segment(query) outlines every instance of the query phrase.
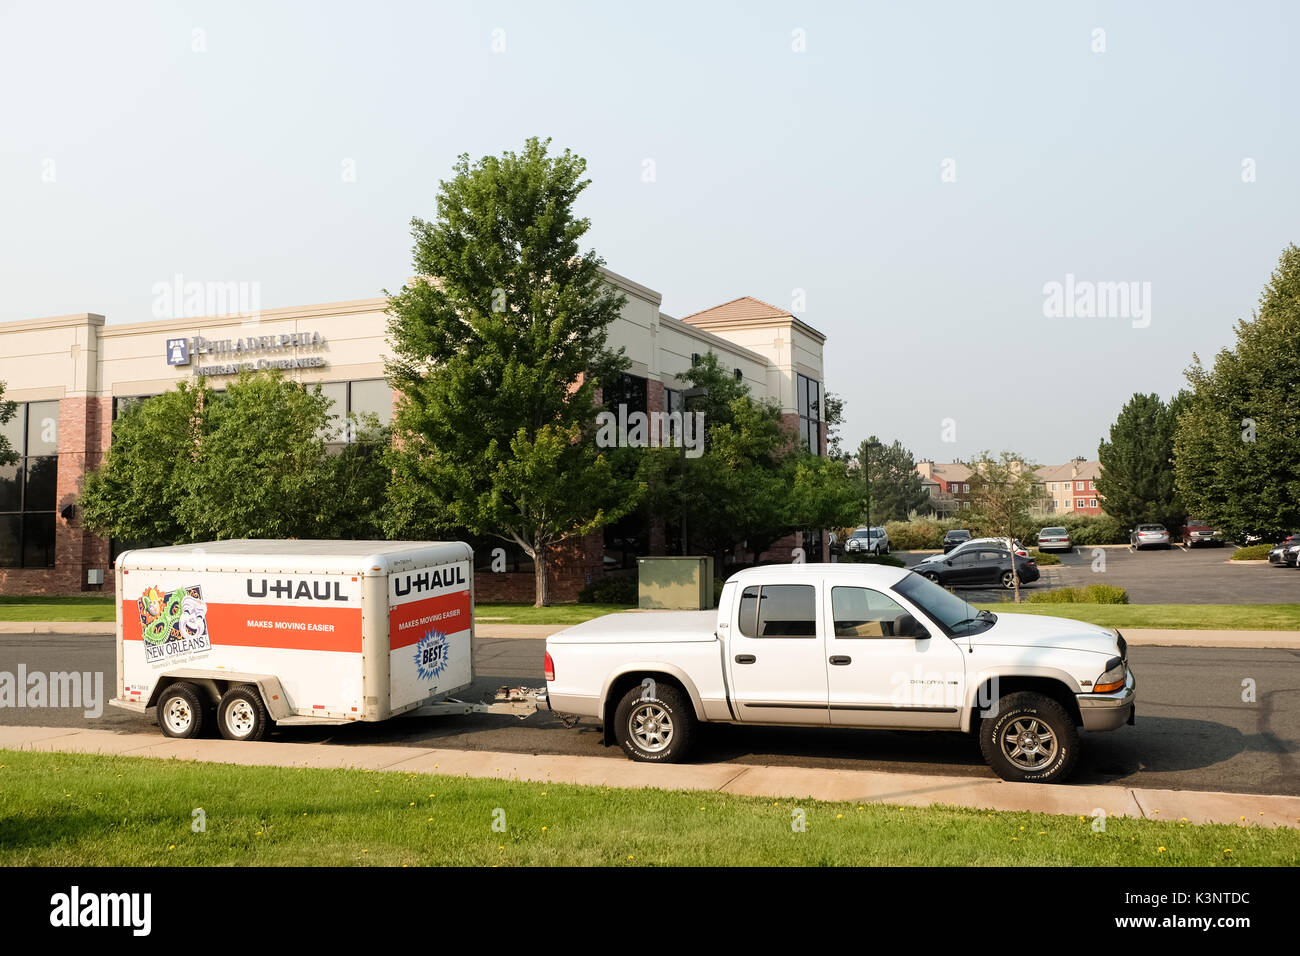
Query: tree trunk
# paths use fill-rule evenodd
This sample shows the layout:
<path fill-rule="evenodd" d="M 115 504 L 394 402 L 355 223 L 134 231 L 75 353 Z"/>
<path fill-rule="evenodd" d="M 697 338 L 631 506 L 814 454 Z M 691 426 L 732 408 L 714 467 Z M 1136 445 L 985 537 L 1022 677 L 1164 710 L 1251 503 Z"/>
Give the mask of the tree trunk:
<path fill-rule="evenodd" d="M 549 549 L 544 546 L 537 546 L 534 552 L 535 578 L 535 607 L 544 607 L 550 605 L 549 592 Z"/>

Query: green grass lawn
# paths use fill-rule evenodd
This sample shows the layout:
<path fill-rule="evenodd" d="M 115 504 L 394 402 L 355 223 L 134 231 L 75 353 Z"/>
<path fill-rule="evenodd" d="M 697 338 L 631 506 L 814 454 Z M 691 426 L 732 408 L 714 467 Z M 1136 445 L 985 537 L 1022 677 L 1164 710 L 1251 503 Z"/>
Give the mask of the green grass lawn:
<path fill-rule="evenodd" d="M 607 614 L 629 610 L 631 606 L 611 604 L 558 604 L 540 609 L 529 604 L 491 604 L 477 603 L 474 611 L 476 620 L 500 624 L 555 624 L 570 625 L 580 623 Z"/>
<path fill-rule="evenodd" d="M 999 613 L 1022 613 L 1062 617 L 1110 627 L 1248 630 L 1300 630 L 1300 604 L 1235 605 L 1119 604 L 1017 604 L 1005 603 L 975 605 Z"/>
<path fill-rule="evenodd" d="M 115 620 L 115 596 L 111 594 L 78 596 L 0 596 L 0 621 L 30 622 L 47 621 L 110 622 Z"/>
<path fill-rule="evenodd" d="M 737 797 L 715 793 L 615 789 L 381 772 L 234 766 L 142 758 L 0 750 L 0 865 L 159 866 L 220 865 L 954 865 L 1294 866 L 1300 863 L 1300 830 L 1243 825 L 1194 826 L 1186 823 L 1112 818 L 1095 834 L 1090 817 Z M 1241 796 L 1241 816 L 1256 816 L 1251 796 Z M 197 808 L 205 814 L 205 832 L 192 829 Z M 806 829 L 795 833 L 796 811 L 802 811 Z M 504 820 L 505 832 L 493 831 L 493 819 Z"/>

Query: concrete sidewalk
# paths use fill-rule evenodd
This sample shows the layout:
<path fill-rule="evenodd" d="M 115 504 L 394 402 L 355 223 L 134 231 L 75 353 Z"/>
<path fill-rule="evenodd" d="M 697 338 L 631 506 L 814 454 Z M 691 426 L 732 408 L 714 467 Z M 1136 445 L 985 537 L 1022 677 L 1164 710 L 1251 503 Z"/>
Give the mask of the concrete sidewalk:
<path fill-rule="evenodd" d="M 1254 630 L 1211 630 L 1123 628 L 1123 633 L 1130 646 L 1145 646 L 1257 648 L 1300 649 L 1300 631 Z M 87 635 L 114 635 L 115 625 L 111 622 L 0 622 L 0 635 L 68 634 Z M 523 625 L 486 622 L 476 625 L 476 634 L 482 638 L 505 638 L 541 640 L 571 625 Z"/>
<path fill-rule="evenodd" d="M 245 743 L 215 739 L 175 740 L 156 734 L 120 734 L 109 731 L 66 728 L 0 726 L 0 749 L 88 753 L 195 760 L 244 765 L 363 769 L 628 788 L 651 787 L 672 790 L 703 790 L 762 797 L 886 803 L 913 806 L 938 804 L 977 809 L 1025 811 L 1093 817 L 1099 814 L 1185 822 L 1297 827 L 1300 823 L 1300 797 L 1096 786 L 1017 784 L 983 778 L 726 764 L 644 764 L 617 757 L 581 757 L 385 746 L 347 746 L 266 741 Z"/>

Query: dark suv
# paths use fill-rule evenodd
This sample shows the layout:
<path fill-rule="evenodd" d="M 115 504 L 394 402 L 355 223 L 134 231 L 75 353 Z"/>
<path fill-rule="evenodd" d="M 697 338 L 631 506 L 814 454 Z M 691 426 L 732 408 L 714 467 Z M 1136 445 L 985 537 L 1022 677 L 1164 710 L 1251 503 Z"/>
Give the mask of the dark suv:
<path fill-rule="evenodd" d="M 965 529 L 949 530 L 945 535 L 943 541 L 943 551 L 946 555 L 955 548 L 966 541 L 970 540 L 972 536 L 970 531 Z"/>

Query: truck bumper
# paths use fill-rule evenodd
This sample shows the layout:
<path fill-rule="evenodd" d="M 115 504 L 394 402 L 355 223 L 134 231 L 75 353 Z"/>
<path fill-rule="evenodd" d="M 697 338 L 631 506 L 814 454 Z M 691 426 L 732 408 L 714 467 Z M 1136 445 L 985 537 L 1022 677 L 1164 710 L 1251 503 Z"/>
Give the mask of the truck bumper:
<path fill-rule="evenodd" d="M 1134 722 L 1136 691 L 1136 680 L 1130 669 L 1126 677 L 1125 687 L 1118 691 L 1106 694 L 1083 693 L 1076 695 L 1084 729 L 1088 731 L 1106 731 L 1113 730 L 1125 724 Z"/>

